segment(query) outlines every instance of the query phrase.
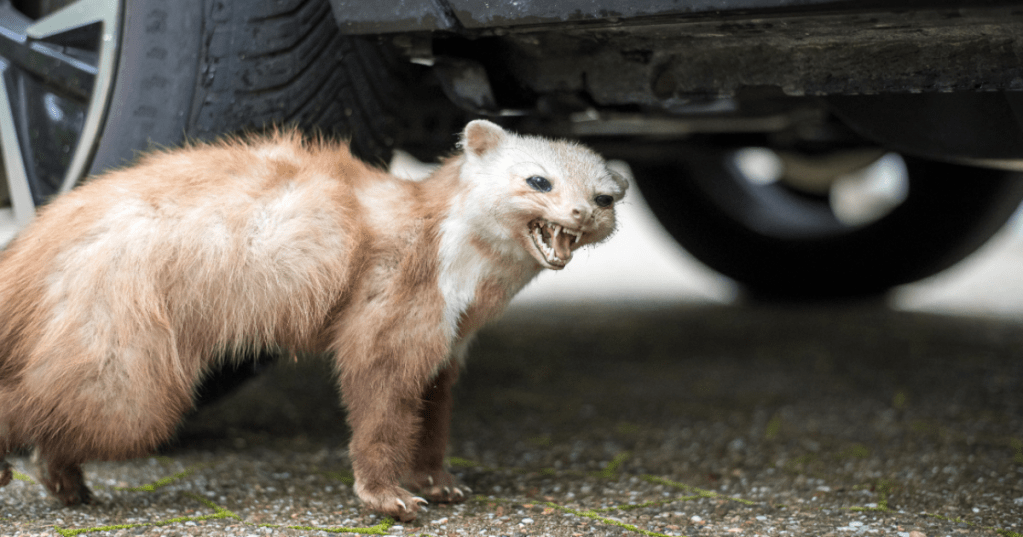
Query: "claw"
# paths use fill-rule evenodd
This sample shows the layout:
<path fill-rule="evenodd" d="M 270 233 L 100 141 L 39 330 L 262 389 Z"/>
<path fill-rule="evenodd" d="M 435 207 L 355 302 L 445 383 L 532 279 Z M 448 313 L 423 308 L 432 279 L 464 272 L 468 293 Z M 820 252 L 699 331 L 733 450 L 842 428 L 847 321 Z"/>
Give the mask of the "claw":
<path fill-rule="evenodd" d="M 419 504 L 424 505 L 428 505 L 428 501 L 425 499 L 421 497 L 416 496 L 412 498 L 415 501 Z"/>
<path fill-rule="evenodd" d="M 434 484 L 434 480 L 433 477 L 428 475 L 427 477 L 428 485 L 431 486 Z"/>
<path fill-rule="evenodd" d="M 454 491 L 454 493 L 458 495 L 459 497 L 463 498 L 465 497 L 465 493 L 459 488 L 455 488 Z"/>
<path fill-rule="evenodd" d="M 396 499 L 396 502 L 399 504 L 403 511 L 408 511 L 408 509 L 405 503 L 400 499 Z"/>
<path fill-rule="evenodd" d="M 451 490 L 449 487 L 445 487 L 442 489 L 445 496 L 449 496 L 451 494 Z"/>

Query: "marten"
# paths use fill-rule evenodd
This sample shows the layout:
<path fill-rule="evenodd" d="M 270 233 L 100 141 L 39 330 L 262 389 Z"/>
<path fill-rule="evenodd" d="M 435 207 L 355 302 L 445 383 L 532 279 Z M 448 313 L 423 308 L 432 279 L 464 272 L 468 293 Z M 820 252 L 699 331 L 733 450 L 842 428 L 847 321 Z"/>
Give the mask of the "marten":
<path fill-rule="evenodd" d="M 45 206 L 0 256 L 0 487 L 11 481 L 12 467 L 2 458 L 18 448 L 33 447 L 39 481 L 66 506 L 93 500 L 80 466 L 84 461 L 125 459 L 144 455 L 172 436 L 184 413 L 190 410 L 205 375 L 226 361 L 264 350 L 331 357 L 352 433 L 350 448 L 357 495 L 371 510 L 408 522 L 424 502 L 461 502 L 471 492 L 443 468 L 451 410 L 451 391 L 471 337 L 483 324 L 499 315 L 518 291 L 544 269 L 562 270 L 579 247 L 602 242 L 616 229 L 614 205 L 623 198 L 629 183 L 592 150 L 576 143 L 515 134 L 483 119 L 466 125 L 457 151 L 423 181 L 402 180 L 352 157 L 346 144 L 308 138 L 289 128 L 264 136 L 232 138 L 146 154 L 134 165 L 95 177 Z"/>

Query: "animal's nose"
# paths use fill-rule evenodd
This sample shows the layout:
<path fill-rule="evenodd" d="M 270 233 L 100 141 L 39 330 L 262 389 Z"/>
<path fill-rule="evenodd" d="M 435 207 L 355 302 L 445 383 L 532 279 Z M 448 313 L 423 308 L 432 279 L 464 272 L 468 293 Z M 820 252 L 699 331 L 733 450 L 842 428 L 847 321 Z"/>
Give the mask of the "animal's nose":
<path fill-rule="evenodd" d="M 592 211 L 587 205 L 583 204 L 578 204 L 573 207 L 572 212 L 572 216 L 575 221 L 579 224 L 583 224 L 590 220 L 592 216 Z"/>

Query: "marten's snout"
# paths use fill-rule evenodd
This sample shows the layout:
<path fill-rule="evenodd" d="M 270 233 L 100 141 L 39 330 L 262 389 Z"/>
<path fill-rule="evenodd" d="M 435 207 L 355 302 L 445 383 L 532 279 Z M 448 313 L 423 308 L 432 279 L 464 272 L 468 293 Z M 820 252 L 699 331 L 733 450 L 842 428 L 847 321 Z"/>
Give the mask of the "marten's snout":
<path fill-rule="evenodd" d="M 593 218 L 593 212 L 591 207 L 583 203 L 578 203 L 571 209 L 571 216 L 575 223 L 581 227 L 591 222 Z"/>

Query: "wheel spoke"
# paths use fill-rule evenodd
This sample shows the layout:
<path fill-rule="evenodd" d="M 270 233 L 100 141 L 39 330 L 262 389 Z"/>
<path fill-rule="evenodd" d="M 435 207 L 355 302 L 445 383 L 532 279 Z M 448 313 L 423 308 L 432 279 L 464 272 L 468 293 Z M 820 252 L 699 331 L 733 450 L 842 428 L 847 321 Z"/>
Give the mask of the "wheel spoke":
<path fill-rule="evenodd" d="M 35 205 L 71 188 L 84 176 L 96 146 L 113 85 L 120 42 L 120 23 L 122 0 L 80 0 L 33 20 L 16 9 L 10 0 L 0 0 L 0 152 L 11 208 L 0 208 L 0 246 L 14 232 L 32 219 L 35 213 Z"/>
<path fill-rule="evenodd" d="M 15 223 L 20 227 L 28 223 L 33 217 L 35 213 L 35 206 L 29 184 L 28 175 L 25 165 L 20 141 L 15 123 L 15 116 L 9 91 L 12 79 L 10 65 L 0 60 L 0 153 L 3 157 L 4 169 Z"/>
<path fill-rule="evenodd" d="M 114 34 L 115 22 L 118 16 L 117 3 L 106 0 L 79 0 L 34 22 L 27 28 L 25 34 L 34 39 L 41 40 L 72 31 L 96 23 L 103 23 L 103 32 L 102 41 L 107 42 L 117 38 Z"/>
<path fill-rule="evenodd" d="M 54 12 L 36 22 L 26 30 L 27 35 L 36 39 L 47 39 L 98 22 L 100 31 L 96 61 L 97 73 L 90 95 L 85 123 L 80 134 L 80 141 L 69 166 L 61 192 L 69 190 L 87 173 L 87 168 L 100 135 L 102 121 L 112 92 L 120 41 L 122 0 L 81 0 Z"/>
<path fill-rule="evenodd" d="M 0 55 L 19 68 L 38 77 L 46 82 L 48 86 L 84 100 L 89 97 L 97 72 L 97 66 L 93 63 L 68 54 L 64 47 L 35 40 L 27 33 L 35 29 L 38 23 L 27 26 L 23 16 L 7 4 L 0 8 Z M 53 24 L 45 24 L 42 29 L 59 29 Z M 50 15 L 39 22 L 45 23 L 55 17 Z M 52 35 L 39 32 L 34 33 L 46 36 Z M 59 15 L 67 9 L 54 13 Z M 57 22 L 62 22 L 59 16 Z M 70 28 L 64 31 L 76 29 Z"/>

